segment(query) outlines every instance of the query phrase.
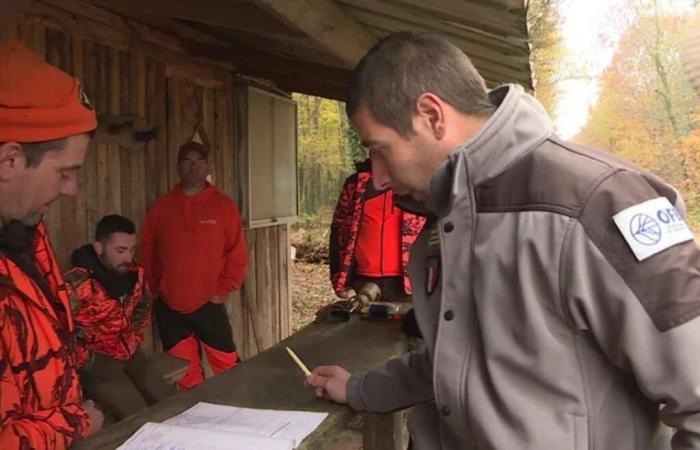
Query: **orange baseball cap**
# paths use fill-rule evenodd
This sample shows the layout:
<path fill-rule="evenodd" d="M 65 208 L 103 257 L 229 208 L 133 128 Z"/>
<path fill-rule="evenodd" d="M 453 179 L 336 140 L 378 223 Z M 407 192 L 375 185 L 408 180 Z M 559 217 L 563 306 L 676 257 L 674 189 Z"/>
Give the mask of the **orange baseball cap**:
<path fill-rule="evenodd" d="M 97 127 L 96 115 L 87 96 L 83 91 L 79 80 L 45 62 L 36 54 L 17 41 L 1 41 L 0 46 L 0 142 L 11 142 L 30 143 L 58 139 L 92 131 Z"/>

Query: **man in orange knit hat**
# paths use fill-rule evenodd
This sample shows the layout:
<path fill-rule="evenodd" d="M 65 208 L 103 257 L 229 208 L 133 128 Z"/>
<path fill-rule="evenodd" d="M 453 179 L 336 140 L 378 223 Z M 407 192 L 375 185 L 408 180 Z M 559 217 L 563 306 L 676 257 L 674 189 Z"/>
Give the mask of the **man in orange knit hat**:
<path fill-rule="evenodd" d="M 92 131 L 97 127 L 95 114 L 77 79 L 42 61 L 39 57 L 17 42 L 0 42 L 0 449 L 65 449 L 76 439 L 86 437 L 102 427 L 102 415 L 90 401 L 82 403 L 75 358 L 75 337 L 67 290 L 41 218 L 51 204 L 61 195 L 76 195 L 78 188 L 78 170 L 82 167 Z"/>

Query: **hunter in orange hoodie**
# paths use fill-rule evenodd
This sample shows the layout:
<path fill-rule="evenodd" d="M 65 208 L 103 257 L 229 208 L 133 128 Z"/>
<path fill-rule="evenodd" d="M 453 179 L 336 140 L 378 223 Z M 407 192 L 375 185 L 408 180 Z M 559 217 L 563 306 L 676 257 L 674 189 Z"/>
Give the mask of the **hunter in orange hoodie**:
<path fill-rule="evenodd" d="M 186 373 L 178 382 L 185 390 L 204 380 L 198 347 L 202 344 L 214 374 L 236 366 L 238 357 L 224 303 L 229 294 L 241 288 L 248 262 L 248 255 L 239 212 L 233 200 L 205 180 L 208 174 L 208 149 L 199 143 L 189 142 L 181 147 L 178 154 L 178 167 L 181 183 L 156 201 L 147 215 L 142 238 L 142 259 L 149 288 L 158 297 L 154 305 L 154 312 L 164 349 L 174 356 L 191 361 Z"/>
<path fill-rule="evenodd" d="M 91 401 L 83 402 L 77 374 L 75 330 L 68 299 L 68 293 L 41 218 L 51 204 L 61 195 L 76 195 L 78 188 L 78 172 L 84 161 L 90 138 L 89 133 L 96 128 L 96 116 L 77 79 L 47 64 L 17 41 L 0 42 L 0 449 L 64 449 L 101 428 L 102 414 Z"/>

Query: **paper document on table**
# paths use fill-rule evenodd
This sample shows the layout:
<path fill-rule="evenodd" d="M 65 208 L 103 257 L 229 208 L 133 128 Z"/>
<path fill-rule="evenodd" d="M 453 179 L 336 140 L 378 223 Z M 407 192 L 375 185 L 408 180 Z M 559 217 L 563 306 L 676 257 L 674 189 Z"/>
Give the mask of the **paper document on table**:
<path fill-rule="evenodd" d="M 243 435 L 212 430 L 199 429 L 161 423 L 148 422 L 144 425 L 126 442 L 117 450 L 248 450 L 252 449 L 261 450 L 293 450 L 295 446 L 291 440 L 285 440 L 255 436 Z"/>
<path fill-rule="evenodd" d="M 220 431 L 283 439 L 293 441 L 295 446 L 299 445 L 301 441 L 320 425 L 327 415 L 326 413 L 320 413 L 297 411 L 288 411 L 242 408 L 201 402 L 179 415 L 165 421 L 166 424 L 187 426 L 193 428 L 214 429 Z"/>
<path fill-rule="evenodd" d="M 182 413 L 160 424 L 154 423 L 147 423 L 119 448 L 119 450 L 144 450 L 148 449 L 171 450 L 291 450 L 297 447 L 325 418 L 328 414 L 297 411 L 285 411 L 242 408 L 201 402 Z"/>

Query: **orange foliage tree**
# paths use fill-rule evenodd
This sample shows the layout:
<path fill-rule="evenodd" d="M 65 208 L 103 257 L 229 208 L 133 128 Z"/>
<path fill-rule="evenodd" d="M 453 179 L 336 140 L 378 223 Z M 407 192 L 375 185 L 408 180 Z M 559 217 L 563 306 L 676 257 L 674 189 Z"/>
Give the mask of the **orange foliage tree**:
<path fill-rule="evenodd" d="M 685 198 L 691 224 L 696 230 L 700 230 L 700 99 L 693 91 L 683 71 L 680 51 L 685 30 L 685 18 L 660 12 L 656 1 L 638 0 L 630 1 L 631 9 L 636 15 L 623 35 L 611 64 L 600 80 L 600 93 L 598 102 L 591 108 L 589 122 L 575 139 L 579 143 L 607 150 L 623 158 L 660 175 L 680 190 Z"/>

